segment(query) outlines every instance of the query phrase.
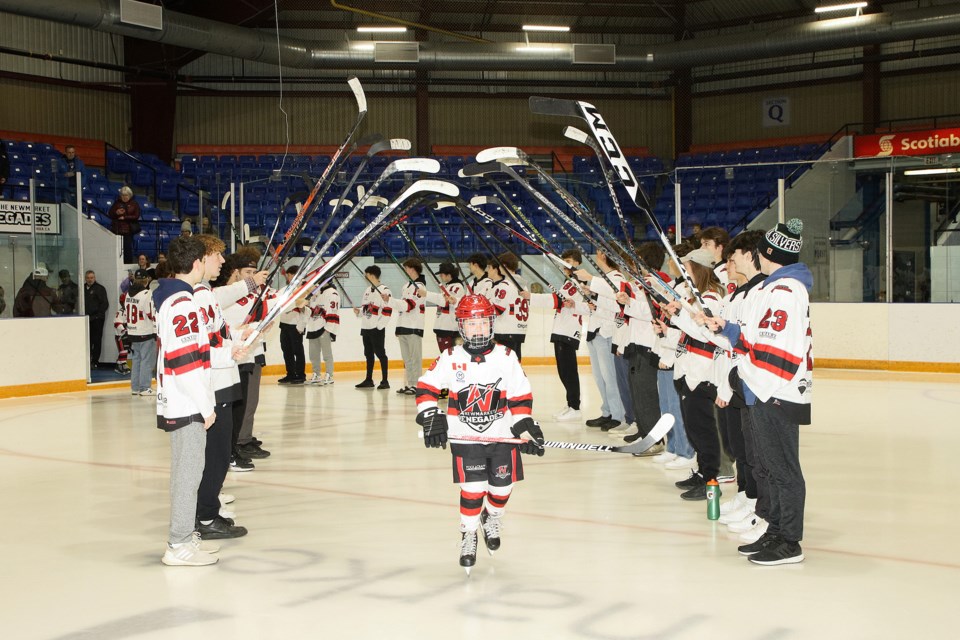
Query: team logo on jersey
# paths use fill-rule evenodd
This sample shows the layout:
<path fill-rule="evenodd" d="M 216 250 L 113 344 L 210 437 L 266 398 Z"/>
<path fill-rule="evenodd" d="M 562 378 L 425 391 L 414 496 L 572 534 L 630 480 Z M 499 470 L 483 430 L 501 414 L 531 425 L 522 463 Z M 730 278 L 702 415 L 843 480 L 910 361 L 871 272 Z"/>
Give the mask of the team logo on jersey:
<path fill-rule="evenodd" d="M 475 383 L 457 393 L 458 417 L 461 422 L 482 433 L 493 423 L 504 417 L 506 403 L 504 391 L 498 388 L 502 378 L 489 384 L 481 384 Z"/>
<path fill-rule="evenodd" d="M 495 477 L 499 479 L 506 479 L 510 474 L 509 469 L 509 465 L 499 465 L 496 470 Z"/>

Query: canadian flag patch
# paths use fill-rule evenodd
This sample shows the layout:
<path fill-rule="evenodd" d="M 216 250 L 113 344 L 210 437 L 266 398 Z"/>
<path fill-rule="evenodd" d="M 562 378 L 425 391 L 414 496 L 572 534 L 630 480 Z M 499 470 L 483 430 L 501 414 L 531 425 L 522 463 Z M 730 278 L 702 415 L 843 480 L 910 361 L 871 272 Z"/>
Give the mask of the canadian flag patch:
<path fill-rule="evenodd" d="M 468 368 L 466 363 L 452 363 L 452 369 L 455 371 L 459 370 L 464 371 Z"/>

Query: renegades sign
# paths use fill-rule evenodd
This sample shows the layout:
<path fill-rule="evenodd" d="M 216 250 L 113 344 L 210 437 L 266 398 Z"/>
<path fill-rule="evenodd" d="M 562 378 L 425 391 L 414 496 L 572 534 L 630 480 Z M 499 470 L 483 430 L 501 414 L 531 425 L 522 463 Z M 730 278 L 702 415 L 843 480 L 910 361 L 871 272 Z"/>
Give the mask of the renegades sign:
<path fill-rule="evenodd" d="M 960 128 L 953 128 L 878 135 L 859 135 L 854 137 L 854 156 L 859 158 L 864 157 L 918 156 L 960 152 Z"/>

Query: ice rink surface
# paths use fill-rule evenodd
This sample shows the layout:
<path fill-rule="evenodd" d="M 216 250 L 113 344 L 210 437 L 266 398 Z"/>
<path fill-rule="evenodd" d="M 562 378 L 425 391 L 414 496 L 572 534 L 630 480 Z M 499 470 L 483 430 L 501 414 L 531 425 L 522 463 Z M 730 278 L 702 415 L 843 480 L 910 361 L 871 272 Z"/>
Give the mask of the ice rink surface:
<path fill-rule="evenodd" d="M 236 496 L 237 522 L 251 529 L 248 537 L 223 541 L 219 565 L 198 568 L 162 566 L 168 511 L 169 437 L 155 428 L 154 398 L 131 397 L 125 388 L 0 401 L 0 473 L 3 526 L 0 638 L 27 639 L 400 638 L 434 639 L 641 638 L 776 640 L 791 638 L 956 638 L 956 598 L 960 590 L 960 548 L 953 542 L 960 525 L 960 505 L 949 461 L 960 451 L 960 376 L 817 371 L 813 424 L 801 429 L 801 458 L 807 483 L 805 563 L 778 567 L 755 567 L 736 554 L 736 536 L 706 518 L 705 502 L 684 503 L 672 483 L 687 475 L 632 456 L 548 449 L 544 458 L 525 458 L 526 480 L 516 487 L 504 519 L 503 548 L 492 558 L 482 549 L 469 579 L 458 565 L 458 490 L 451 480 L 450 452 L 424 448 L 416 436 L 414 399 L 394 392 L 402 376 L 394 370 L 394 390 L 354 390 L 359 374 L 339 374 L 333 387 L 285 387 L 265 377 L 255 430 L 273 455 L 249 473 L 230 473 L 225 489 Z M 553 367 L 529 367 L 535 410 L 548 439 L 616 444 L 618 440 L 577 423 L 556 423 L 550 417 L 563 407 L 563 392 Z M 581 372 L 585 418 L 598 416 L 596 390 L 587 368 Z M 721 485 L 731 498 L 736 485 Z"/>

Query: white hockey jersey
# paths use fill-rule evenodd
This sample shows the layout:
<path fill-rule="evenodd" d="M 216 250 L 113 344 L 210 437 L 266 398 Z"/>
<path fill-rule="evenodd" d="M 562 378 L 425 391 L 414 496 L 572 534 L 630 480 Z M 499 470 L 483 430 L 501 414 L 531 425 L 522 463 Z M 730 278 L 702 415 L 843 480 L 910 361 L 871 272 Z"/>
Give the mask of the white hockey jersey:
<path fill-rule="evenodd" d="M 806 265 L 800 263 L 782 267 L 772 274 L 746 298 L 741 308 L 742 325 L 728 324 L 721 333 L 734 344 L 734 348 L 743 356 L 738 364 L 738 372 L 746 387 L 745 392 L 754 394 L 762 403 L 774 398 L 796 405 L 803 415 L 799 420 L 800 424 L 808 424 L 813 381 L 812 332 L 810 323 L 808 287 L 812 286 L 812 275 Z"/>
<path fill-rule="evenodd" d="M 439 292 L 427 292 L 426 301 L 437 305 L 436 318 L 434 325 L 434 333 L 441 336 L 454 337 L 460 335 L 455 313 L 456 306 L 460 299 L 467 294 L 467 290 L 463 283 L 458 281 L 452 281 L 442 286 L 443 290 Z M 449 305 L 444 295 L 443 291 L 457 302 Z"/>
<path fill-rule="evenodd" d="M 495 308 L 497 315 L 494 327 L 495 335 L 516 335 L 525 337 L 527 330 L 529 315 L 529 301 L 520 297 L 518 289 L 509 278 L 505 277 L 493 285 L 486 295 Z"/>
<path fill-rule="evenodd" d="M 251 313 L 254 304 L 258 299 L 260 290 L 252 279 L 248 278 L 242 282 L 246 285 L 245 289 L 233 285 L 215 288 L 213 291 L 221 305 L 222 313 L 227 324 L 235 334 L 243 325 L 256 324 L 264 318 L 271 302 L 276 296 L 276 291 L 268 288 L 264 296 L 261 304 L 257 305 L 256 313 Z M 258 339 L 248 350 L 246 357 L 237 364 L 250 364 L 265 353 L 265 342 Z"/>
<path fill-rule="evenodd" d="M 140 342 L 155 339 L 156 335 L 155 312 L 152 299 L 152 292 L 148 289 L 144 289 L 132 296 L 127 295 L 124 304 L 126 315 L 126 328 L 132 342 Z"/>
<path fill-rule="evenodd" d="M 596 308 L 592 313 L 588 327 L 588 333 L 598 332 L 601 337 L 612 339 L 617 329 L 623 325 L 624 320 L 620 306 L 615 299 L 616 294 L 621 288 L 624 278 L 618 270 L 612 270 L 605 274 L 616 287 L 616 292 L 603 277 L 596 276 L 590 280 L 589 286 L 590 290 L 599 295 L 595 301 Z"/>
<path fill-rule="evenodd" d="M 159 343 L 157 366 L 157 424 L 160 429 L 172 431 L 196 422 L 203 422 L 203 417 L 213 413 L 215 400 L 211 380 L 209 339 L 200 321 L 200 311 L 194 299 L 193 288 L 188 284 L 176 278 L 161 279 L 159 286 L 153 293 L 153 303 L 157 309 L 156 320 Z"/>
<path fill-rule="evenodd" d="M 437 406 L 440 390 L 449 389 L 448 411 L 448 438 L 481 435 L 500 438 L 513 438 L 511 427 L 522 419 L 531 416 L 532 406 L 531 386 L 514 352 L 503 345 L 495 345 L 486 354 L 472 355 L 460 345 L 442 352 L 426 372 L 419 378 L 416 397 L 418 412 Z"/>
<path fill-rule="evenodd" d="M 674 380 L 683 378 L 689 389 L 693 390 L 703 382 L 718 383 L 715 359 L 721 356 L 724 349 L 717 347 L 714 343 L 699 339 L 701 335 L 701 329 L 686 311 L 682 310 L 670 320 L 682 333 L 678 342 L 674 367 Z M 711 291 L 701 293 L 704 303 L 714 317 L 722 316 L 723 303 L 719 293 Z M 690 295 L 688 287 L 685 283 L 676 289 L 682 295 L 686 297 Z"/>
<path fill-rule="evenodd" d="M 340 307 L 340 296 L 335 286 L 330 283 L 311 295 L 308 304 L 310 315 L 306 329 L 308 339 L 319 337 L 323 332 L 327 332 L 335 339 L 339 329 L 340 321 L 339 313 Z"/>
<path fill-rule="evenodd" d="M 206 328 L 210 346 L 211 379 L 218 403 L 232 402 L 240 398 L 240 380 L 238 364 L 232 357 L 233 342 L 232 333 L 224 318 L 221 306 L 209 283 L 205 281 L 198 284 L 194 289 L 194 298 L 201 313 L 201 322 Z M 236 284 L 218 288 L 221 296 L 234 299 L 248 288 L 244 281 Z"/>
<path fill-rule="evenodd" d="M 563 343 L 571 345 L 575 348 L 579 346 L 582 334 L 583 316 L 586 304 L 578 288 L 568 280 L 562 286 L 557 293 L 545 294 L 531 294 L 530 303 L 531 308 L 546 308 L 554 310 L 554 317 L 550 339 L 551 343 Z M 576 305 L 572 308 L 563 305 L 565 300 L 570 300 Z"/>
<path fill-rule="evenodd" d="M 381 284 L 376 287 L 372 285 L 364 291 L 361 301 L 361 331 L 372 329 L 385 329 L 393 314 L 393 309 L 382 297 L 383 293 L 392 298 L 391 290 L 385 285 Z"/>
<path fill-rule="evenodd" d="M 485 275 L 479 279 L 475 277 L 469 287 L 474 295 L 482 295 L 489 298 L 489 293 L 492 288 L 494 283 L 490 277 Z"/>
<path fill-rule="evenodd" d="M 425 321 L 425 298 L 421 298 L 416 294 L 420 289 L 427 290 L 422 278 L 414 283 L 409 281 L 401 288 L 400 298 L 391 298 L 388 305 L 396 311 L 397 322 L 395 331 L 395 335 L 417 335 L 422 337 Z"/>

